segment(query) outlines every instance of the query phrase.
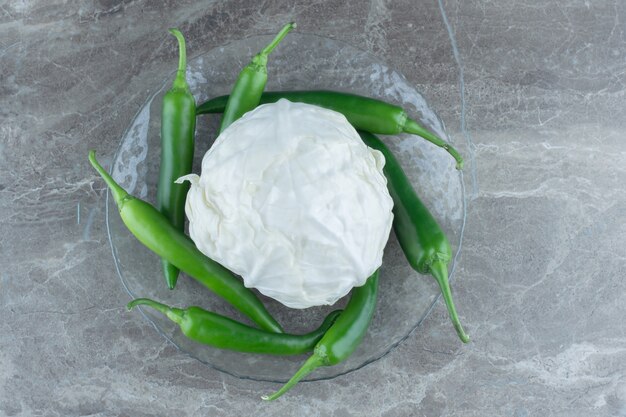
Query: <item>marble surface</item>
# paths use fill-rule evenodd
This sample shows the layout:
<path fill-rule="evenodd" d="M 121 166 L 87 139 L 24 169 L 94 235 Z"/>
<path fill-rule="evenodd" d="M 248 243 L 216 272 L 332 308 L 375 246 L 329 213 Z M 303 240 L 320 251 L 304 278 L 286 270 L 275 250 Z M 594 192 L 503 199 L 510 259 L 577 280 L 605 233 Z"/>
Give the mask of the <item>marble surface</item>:
<path fill-rule="evenodd" d="M 577 1 L 387 1 L 266 1 L 152 2 L 145 0 L 25 0 L 0 2 L 0 293 L 0 416 L 228 416 L 237 415 L 360 416 L 626 416 L 626 284 L 623 278 L 626 268 L 626 114 L 624 110 L 626 74 L 626 3 L 621 0 Z M 103 186 L 85 160 L 88 148 L 98 148 L 105 163 L 141 103 L 177 60 L 165 29 L 176 25 L 187 35 L 189 48 L 205 50 L 250 35 L 272 32 L 284 22 L 294 19 L 302 32 L 320 33 L 370 51 L 406 75 L 437 110 L 462 153 L 474 156 L 476 170 L 465 175 L 469 201 L 465 241 L 453 289 L 460 315 L 473 342 L 461 346 L 451 328 L 440 300 L 422 326 L 389 355 L 363 369 L 332 380 L 301 384 L 275 403 L 264 403 L 258 398 L 278 385 L 237 379 L 203 366 L 170 346 L 139 314 L 129 314 L 124 307 L 128 297 L 115 276 L 103 220 Z"/>

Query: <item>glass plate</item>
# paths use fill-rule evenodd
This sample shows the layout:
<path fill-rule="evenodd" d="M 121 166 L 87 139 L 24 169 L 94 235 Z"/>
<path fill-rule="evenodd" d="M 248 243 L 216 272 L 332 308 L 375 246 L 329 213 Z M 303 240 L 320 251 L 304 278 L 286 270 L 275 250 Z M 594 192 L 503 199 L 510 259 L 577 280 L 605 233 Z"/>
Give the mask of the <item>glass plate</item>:
<path fill-rule="evenodd" d="M 369 54 L 342 42 L 314 35 L 290 33 L 270 57 L 267 90 L 328 89 L 344 91 L 378 98 L 403 106 L 412 117 L 443 138 L 448 139 L 443 124 L 424 99 L 400 74 Z M 419 275 L 409 267 L 392 232 L 385 252 L 381 275 L 377 310 L 367 334 L 360 346 L 348 360 L 336 366 L 321 368 L 309 376 L 308 380 L 326 379 L 355 370 L 382 357 L 406 338 L 424 319 L 439 295 L 438 287 L 432 277 Z M 189 277 L 181 275 L 175 290 L 168 290 L 163 278 L 159 259 L 135 239 L 124 226 L 111 199 L 107 193 L 106 222 L 117 273 L 131 297 L 148 297 L 178 307 L 194 305 L 250 323 L 243 316 Z M 461 237 L 464 205 L 461 177 L 454 168 L 454 160 L 449 154 L 416 136 L 400 135 L 383 138 L 398 157 L 418 192 L 445 230 L 454 249 L 458 248 Z M 160 89 L 144 103 L 122 138 L 112 163 L 112 176 L 132 194 L 151 202 L 155 201 L 160 155 L 160 116 L 162 95 L 171 87 L 174 71 L 162 83 Z M 308 355 L 286 357 L 238 353 L 205 346 L 186 339 L 172 322 L 146 307 L 141 312 L 163 336 L 184 352 L 214 368 L 236 377 L 284 383 L 300 366 Z M 239 71 L 274 35 L 252 37 L 213 49 L 189 60 L 187 76 L 192 91 L 198 103 L 214 96 L 228 93 Z M 293 310 L 259 294 L 269 310 L 289 333 L 305 332 L 317 327 L 328 312 L 344 305 L 348 296 L 332 306 Z M 199 174 L 201 158 L 213 142 L 219 119 L 215 114 L 198 117 L 194 169 Z M 455 332 L 451 324 L 448 331 Z"/>

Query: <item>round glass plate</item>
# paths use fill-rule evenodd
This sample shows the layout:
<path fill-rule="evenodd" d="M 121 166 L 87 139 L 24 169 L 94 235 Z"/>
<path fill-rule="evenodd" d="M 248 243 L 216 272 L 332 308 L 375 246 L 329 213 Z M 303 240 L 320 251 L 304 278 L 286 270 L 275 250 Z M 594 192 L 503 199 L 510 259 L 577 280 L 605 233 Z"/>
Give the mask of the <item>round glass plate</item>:
<path fill-rule="evenodd" d="M 344 91 L 379 98 L 404 107 L 412 117 L 443 138 L 448 139 L 443 124 L 424 99 L 400 74 L 369 54 L 339 41 L 313 35 L 290 33 L 270 56 L 267 90 L 328 89 Z M 382 357 L 408 336 L 426 316 L 440 292 L 432 277 L 419 275 L 409 267 L 392 231 L 385 253 L 381 270 L 378 307 L 367 334 L 360 346 L 348 360 L 336 366 L 321 368 L 309 376 L 308 380 L 326 379 L 355 370 Z M 178 307 L 195 305 L 249 323 L 247 319 L 191 278 L 181 274 L 175 291 L 168 290 L 163 278 L 159 259 L 132 236 L 123 225 L 112 199 L 107 196 L 107 226 L 117 273 L 131 297 L 148 297 Z M 461 236 L 463 212 L 463 192 L 460 176 L 455 170 L 453 158 L 444 151 L 416 136 L 401 135 L 382 137 L 400 160 L 420 195 L 447 233 L 454 250 L 458 248 Z M 112 163 L 112 176 L 132 194 L 151 202 L 155 202 L 160 156 L 160 117 L 162 95 L 170 88 L 174 71 L 158 83 L 162 85 L 155 94 L 146 101 L 123 136 Z M 308 355 L 286 357 L 248 354 L 221 350 L 199 344 L 185 338 L 175 324 L 146 307 L 142 313 L 162 335 L 183 351 L 207 365 L 237 377 L 284 383 L 300 366 Z M 198 103 L 214 96 L 228 93 L 240 70 L 274 35 L 247 38 L 206 52 L 189 60 L 187 76 L 192 91 Z M 290 309 L 273 300 L 258 294 L 269 310 L 289 333 L 305 332 L 317 327 L 327 313 L 346 304 L 347 296 L 333 306 L 316 307 L 303 310 Z M 215 139 L 219 115 L 199 116 L 197 123 L 194 172 L 200 173 L 200 161 Z"/>

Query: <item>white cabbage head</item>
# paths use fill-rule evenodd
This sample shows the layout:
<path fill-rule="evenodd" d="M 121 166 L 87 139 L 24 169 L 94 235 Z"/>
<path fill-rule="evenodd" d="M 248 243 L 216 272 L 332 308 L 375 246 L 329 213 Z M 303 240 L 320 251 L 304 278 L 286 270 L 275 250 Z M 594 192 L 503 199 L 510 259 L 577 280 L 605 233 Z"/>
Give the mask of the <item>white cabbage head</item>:
<path fill-rule="evenodd" d="M 384 157 L 379 151 L 368 148 L 344 116 L 339 113 L 308 104 L 290 102 L 283 99 L 276 103 L 263 105 L 248 113 L 221 133 L 203 159 L 201 177 L 193 174 L 180 178 L 191 182 L 186 204 L 190 235 L 200 251 L 242 277 L 246 286 L 254 288 L 289 307 L 296 308 L 333 304 L 356 286 L 361 286 L 382 263 L 383 251 L 389 236 L 392 222 L 392 202 L 383 173 Z"/>

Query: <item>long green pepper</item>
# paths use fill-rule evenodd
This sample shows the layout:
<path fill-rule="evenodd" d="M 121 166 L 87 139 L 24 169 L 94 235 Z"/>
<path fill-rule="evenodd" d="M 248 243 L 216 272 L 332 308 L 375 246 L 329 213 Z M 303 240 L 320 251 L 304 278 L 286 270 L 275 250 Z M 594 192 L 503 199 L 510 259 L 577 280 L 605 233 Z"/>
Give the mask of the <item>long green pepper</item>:
<path fill-rule="evenodd" d="M 273 103 L 283 98 L 293 102 L 300 102 L 315 105 L 342 113 L 353 126 L 357 129 L 379 134 L 391 135 L 403 133 L 415 134 L 444 149 L 455 159 L 457 169 L 463 169 L 463 159 L 454 147 L 410 118 L 402 108 L 376 99 L 343 92 L 320 90 L 313 90 L 309 91 L 286 91 L 266 92 L 261 95 L 259 104 Z M 219 113 L 223 111 L 230 96 L 218 96 L 207 101 L 198 106 L 196 110 L 196 114 Z"/>
<path fill-rule="evenodd" d="M 138 305 L 145 305 L 159 311 L 172 321 L 178 324 L 183 334 L 192 340 L 213 347 L 242 352 L 276 355 L 295 355 L 310 352 L 338 317 L 342 310 L 336 310 L 329 313 L 318 328 L 306 334 L 298 335 L 270 332 L 251 327 L 231 319 L 203 309 L 199 307 L 193 306 L 186 309 L 174 308 L 146 298 L 132 300 L 127 306 L 129 310 Z"/>
<path fill-rule="evenodd" d="M 221 132 L 247 112 L 257 107 L 264 89 L 267 82 L 267 68 L 268 56 L 289 32 L 296 27 L 295 23 L 286 24 L 272 41 L 263 50 L 253 57 L 250 63 L 242 69 L 225 104 L 219 132 Z"/>
<path fill-rule="evenodd" d="M 273 394 L 261 398 L 265 400 L 275 400 L 286 392 L 307 375 L 319 367 L 336 365 L 349 357 L 359 345 L 366 333 L 374 313 L 377 299 L 379 271 L 376 271 L 366 282 L 363 286 L 354 288 L 350 299 L 344 310 L 316 345 L 313 354 L 307 359 L 303 365 L 283 387 Z"/>
<path fill-rule="evenodd" d="M 393 154 L 380 139 L 371 133 L 360 131 L 359 134 L 366 145 L 381 152 L 385 158 L 384 173 L 387 179 L 387 186 L 394 203 L 393 211 L 394 215 L 393 228 L 402 249 L 411 267 L 421 274 L 431 274 L 437 282 L 440 288 L 452 322 L 457 333 L 462 342 L 467 343 L 469 339 L 460 322 L 453 300 L 448 280 L 448 271 L 447 267 L 452 257 L 452 252 L 449 242 L 440 226 L 427 208 L 419 198 L 406 174 Z"/>
<path fill-rule="evenodd" d="M 195 117 L 196 105 L 186 80 L 186 49 L 184 37 L 178 29 L 171 29 L 168 31 L 177 38 L 179 46 L 179 60 L 178 69 L 172 87 L 165 95 L 162 102 L 161 133 L 161 159 L 159 181 L 157 191 L 157 207 L 169 220 L 173 226 L 182 232 L 185 224 L 185 208 L 186 196 L 189 189 L 189 182 L 177 184 L 175 180 L 191 172 L 194 152 Z M 171 263 L 162 257 L 163 271 L 166 283 L 171 290 L 176 286 L 179 270 Z"/>
<path fill-rule="evenodd" d="M 89 161 L 108 186 L 118 208 L 122 220 L 132 234 L 143 244 L 159 256 L 166 259 L 182 271 L 188 274 L 217 295 L 224 299 L 255 322 L 263 329 L 274 332 L 283 333 L 282 328 L 268 312 L 263 304 L 250 289 L 246 288 L 240 280 L 224 267 L 202 254 L 185 234 L 173 226 L 163 214 L 150 204 L 129 194 L 110 176 L 98 162 L 94 150 L 89 152 Z"/>

